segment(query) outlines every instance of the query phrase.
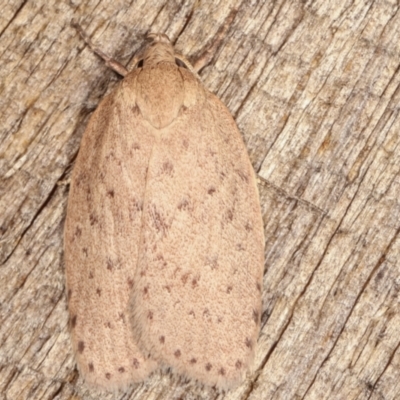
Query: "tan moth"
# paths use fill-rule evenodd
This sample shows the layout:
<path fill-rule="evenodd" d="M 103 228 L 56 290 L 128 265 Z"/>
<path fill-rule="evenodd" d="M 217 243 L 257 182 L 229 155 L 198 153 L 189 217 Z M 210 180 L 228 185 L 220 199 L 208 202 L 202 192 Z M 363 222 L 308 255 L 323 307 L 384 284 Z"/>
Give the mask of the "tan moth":
<path fill-rule="evenodd" d="M 72 342 L 79 369 L 86 381 L 107 389 L 120 388 L 144 379 L 158 366 L 171 368 L 173 372 L 222 389 L 233 387 L 242 381 L 252 361 L 260 326 L 264 246 L 263 226 L 255 177 L 243 140 L 230 113 L 217 97 L 204 88 L 190 65 L 176 52 L 165 34 L 153 34 L 137 67 L 127 74 L 117 89 L 102 101 L 92 116 L 84 134 L 72 177 L 65 226 L 65 261 Z"/>

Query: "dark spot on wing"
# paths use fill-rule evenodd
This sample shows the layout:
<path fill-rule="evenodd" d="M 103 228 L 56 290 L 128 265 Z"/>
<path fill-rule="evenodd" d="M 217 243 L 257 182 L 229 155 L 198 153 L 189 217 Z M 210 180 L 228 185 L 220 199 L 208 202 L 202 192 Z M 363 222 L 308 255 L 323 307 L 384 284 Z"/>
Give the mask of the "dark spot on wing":
<path fill-rule="evenodd" d="M 190 275 L 190 273 L 186 273 L 182 275 L 181 278 L 182 283 L 185 285 Z"/>
<path fill-rule="evenodd" d="M 154 204 L 150 209 L 149 214 L 150 212 L 150 217 L 153 226 L 157 232 L 161 232 L 164 236 L 166 234 L 169 228 L 169 227 L 165 220 Z"/>
<path fill-rule="evenodd" d="M 92 226 L 98 223 L 98 218 L 95 214 L 91 213 L 89 217 L 90 223 L 91 227 Z"/>
<path fill-rule="evenodd" d="M 143 209 L 143 202 L 139 201 L 138 201 L 135 199 L 132 200 L 133 210 L 137 212 L 141 212 Z"/>
<path fill-rule="evenodd" d="M 184 199 L 179 202 L 181 203 L 179 203 L 177 208 L 180 210 L 184 210 L 188 209 L 189 203 L 190 202 L 186 199 Z"/>
<path fill-rule="evenodd" d="M 171 287 L 169 285 L 166 285 L 162 287 L 168 291 L 168 293 L 171 293 Z"/>
<path fill-rule="evenodd" d="M 228 221 L 232 221 L 233 219 L 233 210 L 229 209 L 226 212 L 226 218 Z"/>
<path fill-rule="evenodd" d="M 78 351 L 81 355 L 83 353 L 85 346 L 84 342 L 83 341 L 79 341 L 78 344 Z"/>
<path fill-rule="evenodd" d="M 253 345 L 252 340 L 250 338 L 246 338 L 245 345 L 246 343 L 246 347 L 249 347 L 247 348 L 252 349 Z"/>
<path fill-rule="evenodd" d="M 121 321 L 125 324 L 125 314 L 123 313 L 118 313 L 118 316 Z"/>
<path fill-rule="evenodd" d="M 237 173 L 241 180 L 247 183 L 249 180 L 248 175 L 245 171 L 239 170 L 235 170 L 236 174 Z"/>
<path fill-rule="evenodd" d="M 215 256 L 208 256 L 206 260 L 206 265 L 210 266 L 213 271 L 215 269 L 219 267 L 218 260 L 218 255 L 213 255 Z"/>
<path fill-rule="evenodd" d="M 158 253 L 156 257 L 156 261 L 158 262 L 159 266 L 159 268 L 163 269 L 168 265 L 164 258 L 162 254 Z"/>
<path fill-rule="evenodd" d="M 241 243 L 237 243 L 235 246 L 236 250 L 239 251 L 243 251 L 245 250 L 245 246 Z"/>
<path fill-rule="evenodd" d="M 257 324 L 259 321 L 260 314 L 257 310 L 253 309 L 252 317 L 254 322 Z"/>
<path fill-rule="evenodd" d="M 164 174 L 169 175 L 169 176 L 173 175 L 174 168 L 172 163 L 169 161 L 167 161 L 162 164 L 161 173 Z"/>

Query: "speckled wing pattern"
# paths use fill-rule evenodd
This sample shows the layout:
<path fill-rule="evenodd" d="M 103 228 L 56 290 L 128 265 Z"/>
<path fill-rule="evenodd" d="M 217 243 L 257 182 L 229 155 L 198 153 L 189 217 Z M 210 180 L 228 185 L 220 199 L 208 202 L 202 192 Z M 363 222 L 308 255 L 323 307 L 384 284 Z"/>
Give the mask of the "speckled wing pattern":
<path fill-rule="evenodd" d="M 161 129 L 154 128 L 155 143 L 149 162 L 143 208 L 143 217 L 139 256 L 131 302 L 132 311 L 131 318 L 134 334 L 144 352 L 149 352 L 152 358 L 175 371 L 204 383 L 222 388 L 230 388 L 242 380 L 252 361 L 260 325 L 264 245 L 263 226 L 254 172 L 241 136 L 231 115 L 219 99 L 202 87 L 191 73 L 181 67 L 173 72 L 181 77 L 184 86 L 183 103 L 177 118 Z M 159 68 L 164 76 L 166 72 L 161 64 Z M 169 108 L 166 100 L 162 107 Z"/>
<path fill-rule="evenodd" d="M 115 92 L 104 99 L 93 115 L 85 132 L 72 176 L 64 237 L 66 281 L 73 348 L 81 374 L 88 383 L 108 389 L 124 388 L 133 382 L 143 380 L 157 365 L 139 350 L 132 336 L 129 320 L 128 304 L 133 285 L 138 256 L 144 192 L 149 158 L 154 144 L 154 134 L 143 125 L 143 120 L 131 105 L 134 104 L 134 88 L 123 83 Z"/>
<path fill-rule="evenodd" d="M 155 41 L 144 54 L 143 65 L 127 75 L 117 90 L 104 99 L 92 117 L 85 132 L 72 177 L 67 213 L 64 238 L 66 281 L 72 343 L 80 372 L 88 383 L 107 389 L 125 388 L 132 382 L 143 380 L 159 365 L 205 384 L 224 389 L 237 385 L 244 377 L 252 361 L 260 326 L 264 244 L 263 227 L 255 176 L 240 134 L 232 117 L 220 100 L 205 89 L 191 71 L 177 65 L 173 48 L 165 34 L 150 35 Z"/>

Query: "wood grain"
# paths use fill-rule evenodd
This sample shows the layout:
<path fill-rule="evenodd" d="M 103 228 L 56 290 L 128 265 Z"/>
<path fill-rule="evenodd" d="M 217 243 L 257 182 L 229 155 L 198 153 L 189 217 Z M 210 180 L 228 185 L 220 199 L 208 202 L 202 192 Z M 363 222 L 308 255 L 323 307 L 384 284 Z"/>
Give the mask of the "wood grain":
<path fill-rule="evenodd" d="M 316 2 L 290 1 L 147 1 L 28 1 L 6 0 L 0 18 L 0 266 L 0 391 L 4 399 L 261 399 L 398 399 L 400 395 L 400 312 L 399 300 L 400 278 L 400 175 L 400 126 L 399 107 L 400 13 L 397 1 Z M 253 372 L 241 387 L 218 397 L 217 391 L 194 387 L 190 382 L 175 380 L 166 373 L 156 375 L 125 393 L 101 395 L 86 388 L 76 370 L 68 333 L 62 245 L 62 235 L 68 189 L 67 181 L 89 116 L 104 95 L 112 89 L 118 78 L 82 41 L 70 22 L 77 19 L 94 42 L 106 52 L 127 66 L 148 31 L 165 32 L 191 61 L 199 58 L 220 29 L 233 6 L 239 10 L 210 64 L 200 72 L 205 85 L 222 99 L 233 114 L 244 137 L 258 176 L 265 224 L 266 256 L 262 326 Z"/>

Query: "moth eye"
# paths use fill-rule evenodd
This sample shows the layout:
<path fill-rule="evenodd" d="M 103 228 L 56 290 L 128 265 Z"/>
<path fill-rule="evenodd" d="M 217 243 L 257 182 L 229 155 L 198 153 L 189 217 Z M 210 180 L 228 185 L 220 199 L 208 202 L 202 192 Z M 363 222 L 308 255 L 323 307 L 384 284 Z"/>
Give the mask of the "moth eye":
<path fill-rule="evenodd" d="M 175 61 L 176 65 L 183 68 L 188 69 L 187 65 L 181 60 L 177 58 L 175 58 Z"/>
<path fill-rule="evenodd" d="M 142 68 L 143 66 L 143 59 L 139 61 L 135 66 L 135 68 Z"/>

